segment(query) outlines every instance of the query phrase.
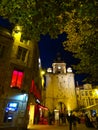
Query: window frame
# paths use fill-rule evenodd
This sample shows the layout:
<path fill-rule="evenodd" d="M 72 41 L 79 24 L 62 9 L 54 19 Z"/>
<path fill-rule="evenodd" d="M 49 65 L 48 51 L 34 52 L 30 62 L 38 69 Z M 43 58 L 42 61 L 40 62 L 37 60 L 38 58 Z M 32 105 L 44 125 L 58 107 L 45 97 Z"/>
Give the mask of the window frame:
<path fill-rule="evenodd" d="M 26 61 L 26 57 L 28 52 L 28 49 L 24 48 L 25 47 L 18 46 L 17 52 L 16 59 L 20 60 L 24 62 Z"/>
<path fill-rule="evenodd" d="M 12 76 L 10 86 L 12 88 L 16 88 L 21 89 L 22 87 L 24 75 L 24 71 L 16 69 L 15 68 L 12 72 Z"/>

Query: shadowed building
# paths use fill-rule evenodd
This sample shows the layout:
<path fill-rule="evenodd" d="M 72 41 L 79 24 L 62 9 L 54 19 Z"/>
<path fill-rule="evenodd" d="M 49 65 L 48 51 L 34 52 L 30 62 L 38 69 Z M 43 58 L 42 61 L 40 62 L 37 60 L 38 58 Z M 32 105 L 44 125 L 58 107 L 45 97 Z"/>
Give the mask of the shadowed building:
<path fill-rule="evenodd" d="M 28 111 L 27 109 L 30 104 L 35 104 L 35 100 L 38 98 L 40 98 L 40 79 L 38 63 L 39 53 L 38 49 L 38 45 L 36 41 L 32 40 L 23 40 L 21 36 L 21 28 L 18 26 L 16 26 L 12 33 L 8 32 L 10 31 L 3 28 L 0 28 L 0 107 L 0 115 L 3 115 L 1 116 L 0 117 L 0 127 L 9 126 L 26 127 L 26 126 L 28 123 Z"/>

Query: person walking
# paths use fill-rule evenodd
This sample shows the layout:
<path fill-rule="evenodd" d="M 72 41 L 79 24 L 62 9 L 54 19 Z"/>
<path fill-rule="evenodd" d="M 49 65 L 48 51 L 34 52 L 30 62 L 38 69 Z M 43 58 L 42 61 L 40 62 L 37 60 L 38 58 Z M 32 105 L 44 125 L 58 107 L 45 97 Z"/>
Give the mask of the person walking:
<path fill-rule="evenodd" d="M 75 130 L 77 130 L 76 124 L 77 120 L 76 116 L 73 114 L 69 114 L 71 115 L 67 115 L 67 119 L 69 123 L 69 130 L 72 130 L 72 128 Z"/>
<path fill-rule="evenodd" d="M 93 125 L 91 121 L 90 120 L 90 119 L 86 113 L 85 118 L 85 125 L 88 127 L 93 127 Z"/>

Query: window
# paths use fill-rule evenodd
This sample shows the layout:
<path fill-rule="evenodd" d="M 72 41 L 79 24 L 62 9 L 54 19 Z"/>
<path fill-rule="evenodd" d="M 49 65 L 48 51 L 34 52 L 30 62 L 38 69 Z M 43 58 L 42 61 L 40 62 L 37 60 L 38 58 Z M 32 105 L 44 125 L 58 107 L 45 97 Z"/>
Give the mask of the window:
<path fill-rule="evenodd" d="M 84 96 L 84 91 L 81 91 L 81 96 Z"/>
<path fill-rule="evenodd" d="M 89 95 L 92 96 L 92 91 L 89 91 Z"/>
<path fill-rule="evenodd" d="M 27 52 L 27 49 L 19 46 L 18 49 L 17 55 L 17 59 L 19 59 L 23 61 L 25 61 Z"/>
<path fill-rule="evenodd" d="M 90 101 L 90 105 L 93 105 L 94 104 L 94 100 L 92 98 Z"/>
<path fill-rule="evenodd" d="M 85 91 L 85 96 L 88 96 L 88 91 Z"/>
<path fill-rule="evenodd" d="M 3 57 L 4 52 L 5 48 L 5 46 L 1 44 L 0 45 L 0 57 Z"/>
<path fill-rule="evenodd" d="M 98 99 L 95 99 L 95 103 L 98 104 Z"/>
<path fill-rule="evenodd" d="M 26 40 L 28 39 L 24 40 L 23 37 L 24 36 L 21 36 L 20 41 L 21 42 L 24 44 L 29 45 L 30 44 L 30 40 Z"/>
<path fill-rule="evenodd" d="M 87 106 L 89 106 L 89 100 L 87 98 L 86 101 Z"/>
<path fill-rule="evenodd" d="M 20 89 L 22 85 L 22 83 L 24 72 L 20 71 L 14 70 L 12 74 L 12 78 L 10 87 L 11 87 L 14 88 L 12 87 L 19 88 Z"/>

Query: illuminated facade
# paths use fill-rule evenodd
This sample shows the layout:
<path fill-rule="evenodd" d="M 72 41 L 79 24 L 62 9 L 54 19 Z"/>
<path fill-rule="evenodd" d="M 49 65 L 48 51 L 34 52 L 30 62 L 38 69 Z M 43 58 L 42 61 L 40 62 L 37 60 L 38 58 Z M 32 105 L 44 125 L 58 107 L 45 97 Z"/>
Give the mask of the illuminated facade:
<path fill-rule="evenodd" d="M 91 87 L 93 86 L 90 84 L 86 84 L 81 87 L 76 87 L 77 99 L 79 108 L 83 108 L 82 109 L 87 110 L 94 111 L 92 110 L 96 111 L 97 114 L 98 112 L 98 86 Z"/>
<path fill-rule="evenodd" d="M 50 68 L 46 71 L 48 71 L 46 74 L 46 84 L 45 105 L 50 109 L 48 110 L 53 111 L 55 109 L 61 111 L 65 111 L 65 109 L 68 113 L 69 112 L 76 109 L 77 107 L 77 103 L 75 89 L 75 84 L 74 75 L 71 68 L 68 68 L 66 71 L 66 64 L 58 58 L 52 65 L 53 70 L 52 68 L 51 70 Z"/>
<path fill-rule="evenodd" d="M 0 117 L 0 127 L 6 126 L 13 126 L 24 127 L 27 125 L 28 121 L 28 117 L 27 104 L 35 104 L 35 100 L 38 98 L 40 98 L 40 79 L 38 62 L 39 54 L 38 48 L 38 44 L 33 40 L 28 40 L 26 41 L 22 39 L 21 34 L 21 28 L 18 26 L 16 26 L 12 33 L 8 32 L 10 31 L 3 28 L 0 28 L 0 107 L 0 115 L 3 115 L 1 116 Z"/>

